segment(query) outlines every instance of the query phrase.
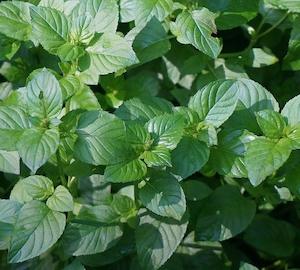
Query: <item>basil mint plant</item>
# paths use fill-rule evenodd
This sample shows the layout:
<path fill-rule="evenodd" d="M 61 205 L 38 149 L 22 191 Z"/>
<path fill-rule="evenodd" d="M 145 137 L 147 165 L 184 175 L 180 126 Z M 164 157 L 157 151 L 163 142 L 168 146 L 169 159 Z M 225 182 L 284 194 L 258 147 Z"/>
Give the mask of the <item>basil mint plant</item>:
<path fill-rule="evenodd" d="M 87 270 L 91 269 L 158 270 L 178 270 L 189 269 L 218 270 L 299 269 L 300 207 L 300 0 L 86 0 L 30 0 L 26 1 L 1 1 L 0 7 L 0 269 Z"/>

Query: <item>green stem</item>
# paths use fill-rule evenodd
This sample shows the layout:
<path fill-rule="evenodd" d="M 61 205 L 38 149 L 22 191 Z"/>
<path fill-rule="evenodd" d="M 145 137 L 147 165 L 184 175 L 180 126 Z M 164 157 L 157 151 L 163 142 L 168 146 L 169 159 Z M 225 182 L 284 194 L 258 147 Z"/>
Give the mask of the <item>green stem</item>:
<path fill-rule="evenodd" d="M 245 53 L 249 50 L 252 49 L 255 44 L 258 40 L 259 39 L 273 31 L 275 29 L 288 17 L 289 13 L 288 11 L 287 13 L 285 13 L 279 21 L 271 27 L 265 31 L 261 33 L 260 32 L 264 23 L 265 23 L 265 19 L 264 18 L 256 30 L 256 34 L 253 35 L 248 46 L 243 51 L 231 53 L 226 53 L 220 54 L 220 58 L 224 58 L 237 57 Z"/>
<path fill-rule="evenodd" d="M 180 246 L 185 247 L 199 249 L 204 249 L 208 250 L 206 249 L 213 250 L 218 250 L 220 251 L 224 249 L 221 247 L 217 247 L 206 245 L 199 244 L 195 243 L 181 243 Z"/>
<path fill-rule="evenodd" d="M 67 182 L 65 178 L 63 169 L 62 164 L 61 158 L 59 150 L 59 148 L 56 153 L 57 163 L 58 168 L 61 181 L 61 182 L 63 186 L 67 187 Z"/>

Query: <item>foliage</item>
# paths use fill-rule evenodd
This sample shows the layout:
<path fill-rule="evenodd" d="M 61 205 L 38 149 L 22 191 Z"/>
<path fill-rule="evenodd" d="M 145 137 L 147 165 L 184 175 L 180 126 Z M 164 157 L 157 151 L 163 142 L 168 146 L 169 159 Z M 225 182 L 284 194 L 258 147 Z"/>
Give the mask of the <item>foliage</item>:
<path fill-rule="evenodd" d="M 300 33 L 300 0 L 85 0 L 30 0 L 26 1 L 1 1 L 0 6 L 0 167 L 1 174 L 0 193 L 0 269 L 44 269 L 51 270 L 118 269 L 145 270 L 168 269 L 229 269 L 237 270 L 256 269 L 299 269 L 300 175 L 299 167 L 300 149 Z"/>

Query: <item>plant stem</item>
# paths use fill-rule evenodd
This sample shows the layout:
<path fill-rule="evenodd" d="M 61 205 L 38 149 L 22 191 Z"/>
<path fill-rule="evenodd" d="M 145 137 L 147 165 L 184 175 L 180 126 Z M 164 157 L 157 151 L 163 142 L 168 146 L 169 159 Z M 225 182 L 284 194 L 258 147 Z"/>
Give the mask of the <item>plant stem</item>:
<path fill-rule="evenodd" d="M 59 148 L 56 153 L 57 163 L 58 168 L 61 181 L 61 182 L 63 186 L 67 187 L 67 182 L 65 178 L 63 169 L 62 164 L 61 158 L 59 150 Z"/>
<path fill-rule="evenodd" d="M 265 19 L 264 18 L 256 30 L 256 34 L 253 35 L 248 46 L 243 50 L 239 52 L 230 53 L 226 53 L 220 54 L 221 59 L 222 58 L 225 58 L 236 57 L 241 55 L 245 53 L 253 47 L 258 40 L 259 39 L 273 31 L 275 29 L 288 17 L 289 13 L 290 12 L 286 12 L 279 21 L 265 31 L 261 33 L 260 32 L 264 23 L 265 23 Z"/>
<path fill-rule="evenodd" d="M 216 247 L 207 245 L 203 245 L 194 243 L 183 243 L 181 244 L 180 245 L 180 246 L 185 247 L 191 248 L 202 249 L 218 250 L 220 251 L 224 249 L 221 247 Z"/>

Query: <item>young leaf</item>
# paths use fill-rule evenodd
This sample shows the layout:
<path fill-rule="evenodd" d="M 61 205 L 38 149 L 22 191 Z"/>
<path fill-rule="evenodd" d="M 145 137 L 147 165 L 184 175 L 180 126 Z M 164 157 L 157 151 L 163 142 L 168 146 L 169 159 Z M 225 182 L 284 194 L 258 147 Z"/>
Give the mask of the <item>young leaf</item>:
<path fill-rule="evenodd" d="M 140 180 L 141 178 L 145 176 L 147 172 L 147 168 L 144 162 L 138 159 L 134 159 L 134 160 L 128 162 L 107 166 L 104 173 L 104 177 L 105 181 L 115 183 L 123 183 Z"/>
<path fill-rule="evenodd" d="M 103 32 L 112 33 L 116 32 L 118 23 L 119 16 L 119 12 L 118 5 L 116 1 L 102 0 L 87 0 L 85 1 L 78 1 L 78 3 L 72 11 L 70 15 L 73 20 L 85 14 L 90 15 L 93 19 L 93 23 L 95 26 L 95 31 L 99 33 L 105 33 Z"/>
<path fill-rule="evenodd" d="M 211 36 L 212 34 L 217 32 L 216 26 L 214 21 L 216 17 L 216 15 L 205 8 L 199 10 L 195 10 L 191 12 L 187 11 L 183 11 L 182 13 L 177 16 L 176 21 L 171 23 L 170 27 L 172 32 L 177 38 L 178 42 L 185 44 L 191 44 L 197 49 L 213 58 L 217 58 L 220 53 L 222 47 L 219 39 Z"/>
<path fill-rule="evenodd" d="M 34 173 L 43 165 L 49 160 L 52 155 L 56 153 L 59 145 L 59 131 L 56 129 L 52 129 L 46 130 L 40 129 L 34 128 L 36 129 L 30 129 L 26 130 L 19 140 L 17 144 L 17 149 L 20 156 L 27 167 Z"/>
<path fill-rule="evenodd" d="M 256 116 L 258 124 L 262 131 L 265 136 L 270 138 L 277 139 L 283 136 L 284 130 L 286 126 L 286 124 L 282 116 L 277 112 L 270 110 L 264 110 L 257 113 Z"/>
<path fill-rule="evenodd" d="M 139 190 L 139 197 L 143 205 L 148 209 L 154 213 L 161 216 L 166 217 L 173 218 L 180 221 L 186 211 L 186 203 L 185 196 L 181 187 L 176 178 L 170 175 L 162 173 L 158 173 L 151 176 L 149 180 L 146 181 L 144 186 Z"/>
<path fill-rule="evenodd" d="M 152 148 L 149 150 L 144 152 L 142 156 L 145 162 L 149 167 L 164 166 L 172 167 L 171 159 L 171 155 L 170 150 L 162 146 L 158 146 L 153 148 Z"/>
<path fill-rule="evenodd" d="M 46 251 L 55 244 L 62 234 L 64 230 L 66 221 L 65 215 L 51 210 L 43 203 L 38 201 L 32 201 L 27 203 L 21 208 L 13 231 L 8 254 L 8 259 L 10 263 L 16 263 L 31 259 L 40 255 Z"/>
<path fill-rule="evenodd" d="M 286 138 L 278 140 L 278 141 L 260 137 L 248 143 L 246 152 L 245 157 L 245 164 L 248 171 L 248 176 L 250 181 L 253 186 L 258 186 L 265 178 L 278 170 L 286 161 L 289 157 L 292 150 L 292 145 L 289 139 Z"/>
<path fill-rule="evenodd" d="M 11 38 L 24 41 L 28 40 L 31 33 L 31 29 L 29 11 L 30 4 L 24 2 L 18 1 L 11 2 L 9 1 L 3 1 L 0 5 L 0 33 L 1 33 Z"/>
<path fill-rule="evenodd" d="M 281 113 L 287 120 L 289 125 L 295 125 L 299 123 L 300 123 L 300 95 L 298 95 L 286 103 Z"/>
<path fill-rule="evenodd" d="M 41 119 L 50 119 L 57 116 L 60 112 L 62 108 L 63 102 L 61 89 L 58 80 L 46 69 L 44 69 L 38 73 L 34 75 L 33 79 L 28 83 L 27 87 L 27 103 L 29 114 L 34 117 L 38 117 Z"/>
<path fill-rule="evenodd" d="M 153 118 L 146 124 L 148 131 L 152 136 L 156 145 L 165 147 L 171 150 L 175 149 L 177 145 L 181 139 L 183 135 L 184 127 L 184 118 L 179 115 L 164 114 L 164 115 L 157 116 Z"/>
<path fill-rule="evenodd" d="M 135 23 L 136 25 L 140 25 L 145 23 L 149 21 L 152 17 L 156 17 L 159 21 L 163 21 L 173 10 L 173 1 L 171 0 L 145 0 L 143 1 L 136 1 L 136 16 Z"/>
<path fill-rule="evenodd" d="M 245 230 L 251 222 L 254 217 L 256 209 L 255 203 L 252 201 L 243 197 L 237 188 L 226 185 L 216 189 L 210 197 L 206 199 L 200 210 L 196 227 L 196 237 L 198 240 L 209 241 L 223 241 L 233 237 Z"/>
<path fill-rule="evenodd" d="M 64 248 L 68 254 L 72 254 L 74 256 L 87 255 L 99 253 L 104 251 L 114 246 L 119 240 L 123 234 L 122 229 L 119 225 L 96 224 L 92 225 L 86 224 L 89 220 L 82 220 L 83 224 L 75 223 L 70 223 L 67 227 L 63 236 L 63 244 Z"/>
<path fill-rule="evenodd" d="M 10 199 L 13 200 L 17 201 L 21 203 L 25 203 L 30 201 L 33 200 L 41 200 L 41 201 L 45 200 L 50 196 L 51 196 L 54 191 L 54 189 L 53 182 L 48 178 L 43 176 L 37 175 L 33 175 L 35 176 L 30 176 L 26 178 L 22 179 L 16 184 L 12 190 L 10 195 Z"/>
<path fill-rule="evenodd" d="M 231 115 L 235 109 L 238 100 L 239 94 L 239 88 L 234 80 L 220 80 L 211 83 L 207 85 L 199 91 L 198 91 L 196 95 L 191 98 L 189 104 L 189 108 L 197 112 L 201 120 L 206 122 L 216 127 L 221 126 Z"/>
<path fill-rule="evenodd" d="M 73 210 L 74 205 L 73 198 L 68 189 L 61 185 L 57 187 L 56 188 L 54 192 L 47 200 L 46 205 L 51 209 L 55 211 L 62 212 L 68 212 Z"/>
<path fill-rule="evenodd" d="M 135 233 L 136 239 L 136 243 L 138 258 L 139 262 L 143 269 L 148 270 L 156 270 L 160 268 L 173 254 L 183 238 L 186 231 L 188 222 L 186 216 L 180 221 L 175 221 L 170 219 L 164 218 L 157 216 L 148 214 L 142 211 L 140 213 L 140 221 Z"/>
<path fill-rule="evenodd" d="M 69 22 L 66 16 L 61 12 L 57 10 L 51 8 L 45 7 L 36 7 L 32 6 L 30 9 L 30 13 L 32 21 L 31 20 L 32 26 L 32 33 L 33 39 L 38 41 L 43 47 L 43 48 L 51 53 L 55 54 L 60 46 L 64 45 L 67 41 L 68 34 L 69 28 Z"/>
<path fill-rule="evenodd" d="M 194 138 L 190 137 L 183 137 L 183 138 L 171 155 L 173 168 L 172 166 L 171 172 L 179 176 L 183 179 L 188 177 L 200 170 L 207 162 L 209 158 L 210 150 L 206 144 Z"/>
<path fill-rule="evenodd" d="M 81 115 L 77 128 L 77 133 L 78 137 L 74 149 L 75 155 L 80 160 L 87 163 L 97 165 L 107 165 L 119 163 L 130 158 L 126 152 L 122 152 L 126 147 L 125 140 L 125 127 L 124 123 L 113 115 L 102 111 L 90 111 Z"/>
<path fill-rule="evenodd" d="M 80 65 L 85 72 L 89 72 L 96 73 L 100 75 L 103 75 L 119 71 L 138 62 L 135 53 L 132 48 L 130 43 L 123 38 L 116 34 L 110 33 L 104 33 L 99 39 L 96 43 L 86 49 L 88 56 L 81 60 Z"/>

